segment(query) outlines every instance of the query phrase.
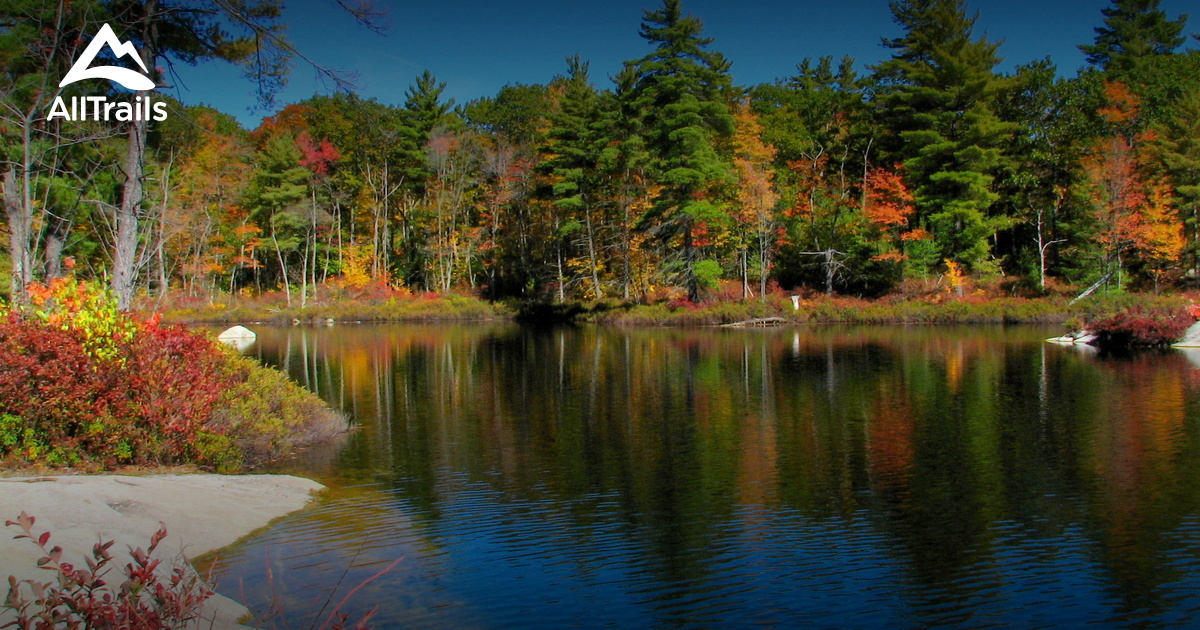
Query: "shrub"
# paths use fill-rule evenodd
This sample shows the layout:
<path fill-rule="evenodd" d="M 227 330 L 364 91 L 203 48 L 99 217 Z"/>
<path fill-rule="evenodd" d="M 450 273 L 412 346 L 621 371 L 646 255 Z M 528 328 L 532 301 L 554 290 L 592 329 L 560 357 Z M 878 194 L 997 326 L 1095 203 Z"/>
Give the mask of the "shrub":
<path fill-rule="evenodd" d="M 1103 347 L 1121 348 L 1166 346 L 1178 341 L 1195 319 L 1180 311 L 1152 311 L 1135 309 L 1119 313 L 1091 324 L 1088 329 L 1097 336 L 1097 344 Z"/>
<path fill-rule="evenodd" d="M 80 282 L 71 277 L 53 279 L 49 284 L 31 283 L 27 288 L 30 298 L 30 305 L 25 309 L 28 316 L 63 330 L 77 331 L 89 355 L 98 358 L 114 358 L 118 353 L 117 345 L 131 340 L 136 330 L 135 324 L 118 309 L 116 301 L 108 289 L 96 283 Z"/>
<path fill-rule="evenodd" d="M 341 414 L 328 407 L 320 398 L 296 384 L 281 372 L 264 367 L 252 358 L 229 354 L 226 358 L 226 367 L 234 383 L 220 396 L 208 425 L 213 434 L 208 438 L 206 458 L 221 468 L 253 467 L 281 454 L 328 439 L 345 430 L 346 420 Z"/>
<path fill-rule="evenodd" d="M 212 343 L 179 327 L 161 328 L 151 322 L 143 323 L 129 340 L 116 344 L 97 358 L 88 348 L 89 337 L 78 330 L 65 330 L 11 314 L 0 322 L 0 413 L 7 414 L 8 421 L 0 424 L 0 452 L 26 461 L 54 466 L 74 465 L 86 462 L 102 467 L 130 464 L 161 464 L 197 461 L 196 441 L 212 413 L 214 403 L 233 382 L 223 369 L 224 355 Z"/>
<path fill-rule="evenodd" d="M 79 323 L 109 320 L 78 316 L 71 304 L 102 312 L 107 308 L 104 293 L 70 301 L 59 299 L 46 317 L 13 312 L 0 319 L 0 457 L 53 467 L 84 465 L 97 469 L 126 465 L 160 465 L 190 463 L 229 471 L 243 464 L 257 464 L 273 456 L 344 430 L 345 421 L 316 397 L 277 372 L 226 351 L 211 340 L 177 326 L 160 326 L 155 319 L 142 322 L 125 320 L 97 327 Z"/>
<path fill-rule="evenodd" d="M 211 594 L 195 574 L 178 566 L 165 578 L 158 570 L 161 561 L 151 556 L 168 532 L 164 524 L 152 537 L 148 549 L 130 549 L 131 562 L 125 566 L 117 585 L 110 584 L 109 574 L 114 572 L 114 559 L 110 552 L 113 541 L 95 543 L 91 557 L 85 558 L 86 569 L 64 561 L 61 547 L 47 548 L 51 533 L 33 534 L 35 518 L 23 512 L 15 521 L 7 521 L 5 526 L 17 526 L 23 531 L 15 537 L 29 540 L 44 553 L 36 565 L 54 573 L 55 582 L 19 581 L 10 575 L 8 596 L 0 607 L 14 612 L 16 619 L 5 626 L 26 630 L 49 628 L 69 630 L 134 630 L 168 628 L 180 628 L 198 617 L 200 607 Z"/>

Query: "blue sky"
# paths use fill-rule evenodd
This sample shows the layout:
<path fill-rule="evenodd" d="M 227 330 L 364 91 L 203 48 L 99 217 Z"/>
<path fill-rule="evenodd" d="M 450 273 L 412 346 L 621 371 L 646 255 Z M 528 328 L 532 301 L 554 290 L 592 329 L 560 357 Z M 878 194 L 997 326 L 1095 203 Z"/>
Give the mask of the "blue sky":
<path fill-rule="evenodd" d="M 639 58 L 651 50 L 637 33 L 645 9 L 659 9 L 662 0 L 443 0 L 439 3 L 411 0 L 377 0 L 388 11 L 389 33 L 381 36 L 359 26 L 330 0 L 287 0 L 284 17 L 291 41 L 308 56 L 326 65 L 357 74 L 358 93 L 392 105 L 404 102 L 404 91 L 425 68 L 447 83 L 446 95 L 461 103 L 494 93 L 509 83 L 544 83 L 566 70 L 565 57 L 577 53 L 590 62 L 593 80 L 604 88 L 624 61 Z M 706 35 L 715 39 L 712 47 L 730 59 L 736 84 L 751 85 L 793 75 L 797 63 L 805 57 L 853 55 L 861 67 L 881 61 L 890 53 L 880 45 L 880 38 L 900 36 L 886 0 L 683 0 L 683 10 L 703 20 Z M 1109 0 L 967 0 L 968 8 L 979 13 L 975 34 L 1001 41 L 1002 71 L 1049 55 L 1067 76 L 1085 63 L 1076 45 L 1091 42 Z M 267 112 L 253 111 L 252 86 L 226 64 L 211 62 L 195 67 L 177 66 L 180 82 L 173 94 L 188 104 L 207 103 L 238 117 L 247 126 L 254 127 Z M 294 102 L 329 89 L 316 80 L 311 68 L 298 61 L 278 102 Z M 1162 0 L 1161 5 L 1171 19 L 1185 13 L 1200 14 L 1194 0 Z M 1191 16 L 1186 32 L 1200 32 L 1200 15 Z M 1193 38 L 1184 46 L 1197 47 Z"/>

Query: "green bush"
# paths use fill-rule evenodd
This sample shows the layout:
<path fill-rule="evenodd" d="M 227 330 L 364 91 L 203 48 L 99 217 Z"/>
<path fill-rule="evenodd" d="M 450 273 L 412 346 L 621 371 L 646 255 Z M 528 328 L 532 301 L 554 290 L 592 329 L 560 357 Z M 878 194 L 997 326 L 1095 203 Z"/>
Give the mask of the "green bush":
<path fill-rule="evenodd" d="M 226 455 L 217 465 L 228 468 L 252 467 L 293 450 L 323 441 L 345 431 L 346 419 L 318 397 L 290 380 L 284 373 L 262 366 L 257 360 L 229 353 L 226 366 L 235 384 L 223 394 L 216 404 L 208 426 L 215 432 L 205 438 L 214 458 L 219 452 Z"/>

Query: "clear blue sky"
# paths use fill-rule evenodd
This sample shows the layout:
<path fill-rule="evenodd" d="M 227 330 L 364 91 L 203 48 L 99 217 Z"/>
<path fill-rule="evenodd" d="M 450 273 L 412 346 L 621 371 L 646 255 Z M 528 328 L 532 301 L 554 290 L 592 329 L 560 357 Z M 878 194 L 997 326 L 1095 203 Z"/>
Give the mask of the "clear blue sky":
<path fill-rule="evenodd" d="M 388 11 L 389 33 L 381 36 L 359 26 L 330 0 L 286 0 L 285 19 L 290 40 L 305 54 L 326 65 L 357 74 L 358 93 L 388 104 L 403 103 L 405 90 L 425 68 L 447 83 L 446 95 L 459 103 L 494 94 L 509 83 L 544 83 L 565 71 L 565 57 L 577 53 L 590 62 L 595 84 L 605 88 L 624 61 L 639 58 L 651 50 L 637 33 L 645 9 L 659 9 L 662 0 L 377 0 Z M 902 30 L 893 22 L 887 0 L 683 0 L 683 10 L 703 20 L 705 35 L 715 39 L 711 48 L 727 55 L 736 84 L 751 85 L 793 75 L 797 63 L 805 57 L 853 55 L 861 68 L 885 59 L 890 53 L 880 45 L 881 37 L 898 37 Z M 1108 0 L 967 0 L 968 8 L 979 13 L 975 34 L 1001 41 L 1002 71 L 1050 55 L 1062 74 L 1071 75 L 1085 63 L 1076 45 L 1092 42 Z M 256 126 L 266 112 L 253 111 L 252 86 L 226 64 L 211 62 L 196 67 L 178 66 L 181 86 L 173 93 L 187 104 L 206 103 L 238 117 L 248 127 Z M 278 103 L 292 103 L 329 89 L 316 81 L 312 69 L 298 61 Z M 1200 6 L 1193 0 L 1163 0 L 1161 5 L 1170 18 L 1191 12 L 1187 33 L 1200 31 Z M 1184 47 L 1197 47 L 1191 38 Z"/>

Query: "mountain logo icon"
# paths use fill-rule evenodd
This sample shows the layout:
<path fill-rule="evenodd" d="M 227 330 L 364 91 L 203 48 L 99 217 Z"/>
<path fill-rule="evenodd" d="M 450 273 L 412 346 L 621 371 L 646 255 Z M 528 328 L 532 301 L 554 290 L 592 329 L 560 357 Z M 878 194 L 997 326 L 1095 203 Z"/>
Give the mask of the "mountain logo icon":
<path fill-rule="evenodd" d="M 80 80 L 92 78 L 106 79 L 117 83 L 131 90 L 152 90 L 156 83 L 146 76 L 130 69 L 117 66 L 103 66 L 89 67 L 105 44 L 111 49 L 118 59 L 123 56 L 130 56 L 145 74 L 149 72 L 132 43 L 120 41 L 108 24 L 103 24 L 100 29 L 60 83 L 59 88 Z"/>

